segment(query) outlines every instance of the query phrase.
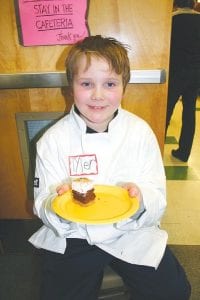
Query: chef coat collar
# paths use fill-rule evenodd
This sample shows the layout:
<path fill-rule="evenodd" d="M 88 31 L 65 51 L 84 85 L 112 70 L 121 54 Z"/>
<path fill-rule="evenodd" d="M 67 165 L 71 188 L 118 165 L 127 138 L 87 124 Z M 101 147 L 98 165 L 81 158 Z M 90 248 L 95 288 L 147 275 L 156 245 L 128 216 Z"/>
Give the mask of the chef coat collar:
<path fill-rule="evenodd" d="M 90 133 L 88 134 L 93 133 L 98 133 L 98 132 L 91 128 L 87 126 L 86 127 L 86 133 Z M 79 110 L 76 106 L 77 105 L 74 105 L 74 109 L 75 113 L 79 115 L 80 117 L 81 114 Z M 116 117 L 118 113 L 118 108 L 115 112 L 112 120 Z M 106 129 L 104 132 L 108 132 L 108 125 Z"/>

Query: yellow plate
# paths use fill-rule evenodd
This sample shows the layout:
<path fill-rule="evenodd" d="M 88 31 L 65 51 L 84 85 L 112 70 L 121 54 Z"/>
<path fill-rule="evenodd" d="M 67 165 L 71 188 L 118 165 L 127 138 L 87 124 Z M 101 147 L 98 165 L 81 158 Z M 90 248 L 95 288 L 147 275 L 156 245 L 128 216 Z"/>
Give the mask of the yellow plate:
<path fill-rule="evenodd" d="M 121 220 L 125 219 L 131 216 L 138 210 L 139 206 L 138 200 L 134 197 L 129 197 L 127 190 L 123 188 L 115 186 L 96 185 L 95 190 L 96 198 L 90 205 L 86 206 L 82 206 L 77 203 L 73 199 L 71 191 L 69 191 L 60 196 L 57 196 L 52 202 L 52 209 L 60 216 L 64 219 L 80 223 L 89 224 L 103 224 L 114 223 Z"/>

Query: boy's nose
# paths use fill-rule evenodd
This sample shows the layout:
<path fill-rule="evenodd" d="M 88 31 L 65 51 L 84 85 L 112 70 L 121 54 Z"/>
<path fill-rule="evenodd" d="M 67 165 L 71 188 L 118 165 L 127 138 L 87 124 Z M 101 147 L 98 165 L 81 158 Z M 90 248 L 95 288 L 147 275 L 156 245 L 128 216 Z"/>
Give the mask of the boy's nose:
<path fill-rule="evenodd" d="M 94 89 L 92 95 L 92 100 L 102 100 L 103 98 L 103 94 L 101 88 L 97 87 L 95 88 Z"/>

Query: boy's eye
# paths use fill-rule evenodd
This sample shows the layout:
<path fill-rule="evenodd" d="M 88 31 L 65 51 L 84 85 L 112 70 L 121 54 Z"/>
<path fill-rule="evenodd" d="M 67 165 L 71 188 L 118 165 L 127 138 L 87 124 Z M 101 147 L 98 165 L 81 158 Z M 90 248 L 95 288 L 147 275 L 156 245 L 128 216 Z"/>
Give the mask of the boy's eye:
<path fill-rule="evenodd" d="M 107 87 L 109 87 L 110 88 L 116 86 L 116 83 L 114 82 L 108 82 L 106 83 Z"/>
<path fill-rule="evenodd" d="M 88 87 L 91 86 L 91 82 L 84 81 L 85 82 L 83 82 L 80 84 L 84 87 Z"/>

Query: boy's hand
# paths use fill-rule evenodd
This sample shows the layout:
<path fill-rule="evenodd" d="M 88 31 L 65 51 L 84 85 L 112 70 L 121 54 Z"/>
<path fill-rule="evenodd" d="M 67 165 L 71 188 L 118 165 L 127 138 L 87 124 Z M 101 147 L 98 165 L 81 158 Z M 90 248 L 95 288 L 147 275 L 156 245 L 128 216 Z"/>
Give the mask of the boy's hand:
<path fill-rule="evenodd" d="M 70 185 L 68 184 L 64 184 L 62 185 L 57 187 L 56 190 L 57 194 L 60 195 L 61 195 L 66 192 L 70 190 Z"/>
<path fill-rule="evenodd" d="M 138 202 L 142 202 L 142 196 L 141 192 L 139 188 L 136 184 L 132 183 L 125 183 L 121 186 L 124 188 L 128 191 L 130 197 L 138 197 L 136 198 L 140 201 Z"/>

